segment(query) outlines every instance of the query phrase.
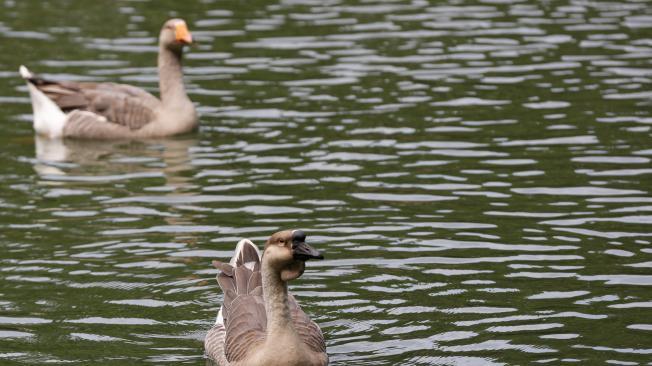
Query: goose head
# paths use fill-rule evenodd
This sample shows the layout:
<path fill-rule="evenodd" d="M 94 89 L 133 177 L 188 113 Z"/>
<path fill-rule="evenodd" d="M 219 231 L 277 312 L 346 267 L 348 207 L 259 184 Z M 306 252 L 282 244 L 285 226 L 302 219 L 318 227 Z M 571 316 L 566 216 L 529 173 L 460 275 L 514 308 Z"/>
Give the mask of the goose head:
<path fill-rule="evenodd" d="M 305 243 L 306 235 L 302 230 L 284 230 L 274 234 L 266 241 L 263 257 L 265 262 L 274 270 L 280 274 L 282 280 L 287 281 L 295 279 L 302 275 L 305 269 L 305 261 L 312 259 L 323 259 L 323 256 L 316 249 Z"/>
<path fill-rule="evenodd" d="M 176 18 L 166 21 L 161 30 L 159 38 L 159 44 L 172 50 L 179 51 L 184 47 L 182 46 L 193 44 L 192 36 L 188 29 L 186 22 L 181 19 Z"/>

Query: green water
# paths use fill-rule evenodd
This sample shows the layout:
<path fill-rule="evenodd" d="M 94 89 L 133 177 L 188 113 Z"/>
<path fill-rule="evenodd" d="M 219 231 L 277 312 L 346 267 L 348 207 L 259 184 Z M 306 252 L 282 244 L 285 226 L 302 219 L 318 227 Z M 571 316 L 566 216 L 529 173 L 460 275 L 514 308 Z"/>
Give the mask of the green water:
<path fill-rule="evenodd" d="M 0 364 L 203 364 L 203 337 L 214 321 L 222 297 L 209 261 L 229 258 L 238 240 L 246 237 L 261 245 L 273 231 L 301 227 L 327 260 L 308 263 L 306 274 L 290 286 L 306 310 L 323 328 L 332 365 L 399 365 L 652 364 L 652 195 L 652 137 L 652 7 L 649 1 L 332 1 L 290 0 L 277 2 L 161 1 L 1 0 L 0 5 L 0 180 Z M 27 89 L 16 73 L 20 63 L 51 78 L 126 82 L 157 92 L 156 37 L 163 21 L 172 16 L 185 18 L 197 42 L 185 55 L 186 87 L 201 115 L 199 132 L 166 140 L 119 142 L 50 141 L 34 137 Z"/>

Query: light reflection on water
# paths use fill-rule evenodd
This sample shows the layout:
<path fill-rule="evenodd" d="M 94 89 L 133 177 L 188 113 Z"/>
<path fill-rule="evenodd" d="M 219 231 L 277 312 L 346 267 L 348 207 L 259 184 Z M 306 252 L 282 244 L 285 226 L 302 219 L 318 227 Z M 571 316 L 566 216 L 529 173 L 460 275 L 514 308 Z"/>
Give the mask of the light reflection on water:
<path fill-rule="evenodd" d="M 71 1 L 57 7 L 30 0 L 0 3 L 0 49 L 0 101 L 4 125 L 0 198 L 0 333 L 2 362 L 202 364 L 202 340 L 222 299 L 209 260 L 229 257 L 237 241 L 245 236 L 260 244 L 278 228 L 303 227 L 312 243 L 326 253 L 326 261 L 312 263 L 292 289 L 325 332 L 332 365 L 475 365 L 587 363 L 649 364 L 652 340 L 650 318 L 652 275 L 650 168 L 650 72 L 652 8 L 645 2 L 534 2 L 502 1 L 445 2 L 407 1 L 349 3 L 338 1 L 287 1 L 243 6 L 209 1 L 186 2 L 177 14 L 187 19 L 198 43 L 185 57 L 188 90 L 202 116 L 198 133 L 171 139 L 130 142 L 51 141 L 33 137 L 27 92 L 15 70 L 20 62 L 52 78 L 128 82 L 156 92 L 155 37 L 161 22 L 176 4 L 143 2 L 94 3 Z"/>

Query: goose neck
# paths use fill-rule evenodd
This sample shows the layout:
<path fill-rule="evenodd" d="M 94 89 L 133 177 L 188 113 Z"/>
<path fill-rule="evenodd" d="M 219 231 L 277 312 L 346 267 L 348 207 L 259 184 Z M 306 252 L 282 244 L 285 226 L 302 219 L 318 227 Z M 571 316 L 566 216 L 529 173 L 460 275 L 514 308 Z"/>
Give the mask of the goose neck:
<path fill-rule="evenodd" d="M 268 339 L 279 336 L 296 336 L 296 332 L 292 324 L 292 320 L 288 300 L 288 290 L 287 283 L 281 279 L 280 271 L 276 271 L 265 261 L 263 255 L 262 271 L 263 293 L 267 318 L 267 329 Z"/>
<path fill-rule="evenodd" d="M 188 100 L 183 82 L 182 61 L 182 50 L 181 48 L 173 50 L 162 44 L 159 47 L 158 64 L 159 82 L 161 100 L 166 103 L 174 102 L 179 100 L 183 101 Z"/>

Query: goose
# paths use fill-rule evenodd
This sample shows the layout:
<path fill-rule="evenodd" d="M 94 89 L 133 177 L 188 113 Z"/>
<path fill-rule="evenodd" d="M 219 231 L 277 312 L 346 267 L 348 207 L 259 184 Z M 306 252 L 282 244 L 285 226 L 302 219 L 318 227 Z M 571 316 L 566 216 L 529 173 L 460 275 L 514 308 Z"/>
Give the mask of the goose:
<path fill-rule="evenodd" d="M 197 126 L 197 114 L 194 106 L 185 91 L 181 64 L 183 47 L 192 43 L 192 37 L 183 19 L 169 19 L 162 27 L 159 38 L 158 68 L 160 93 L 160 100 L 144 90 L 130 85 L 113 83 L 98 83 L 48 80 L 36 75 L 22 64 L 18 71 L 27 84 L 34 114 L 33 125 L 37 134 L 52 138 L 120 139 L 161 137 L 189 132 Z"/>
<path fill-rule="evenodd" d="M 288 281 L 298 278 L 304 273 L 306 259 L 323 259 L 322 255 L 312 247 L 305 243 L 306 234 L 300 230 L 285 230 L 273 234 L 266 242 L 262 258 L 256 246 L 249 239 L 243 239 L 237 244 L 235 253 L 228 264 L 213 260 L 213 265 L 222 272 L 216 278 L 224 294 L 224 302 L 218 313 L 215 324 L 208 332 L 205 339 L 205 351 L 207 358 L 221 366 L 324 366 L 329 364 L 323 335 L 318 325 L 304 313 L 295 299 L 288 291 Z"/>

